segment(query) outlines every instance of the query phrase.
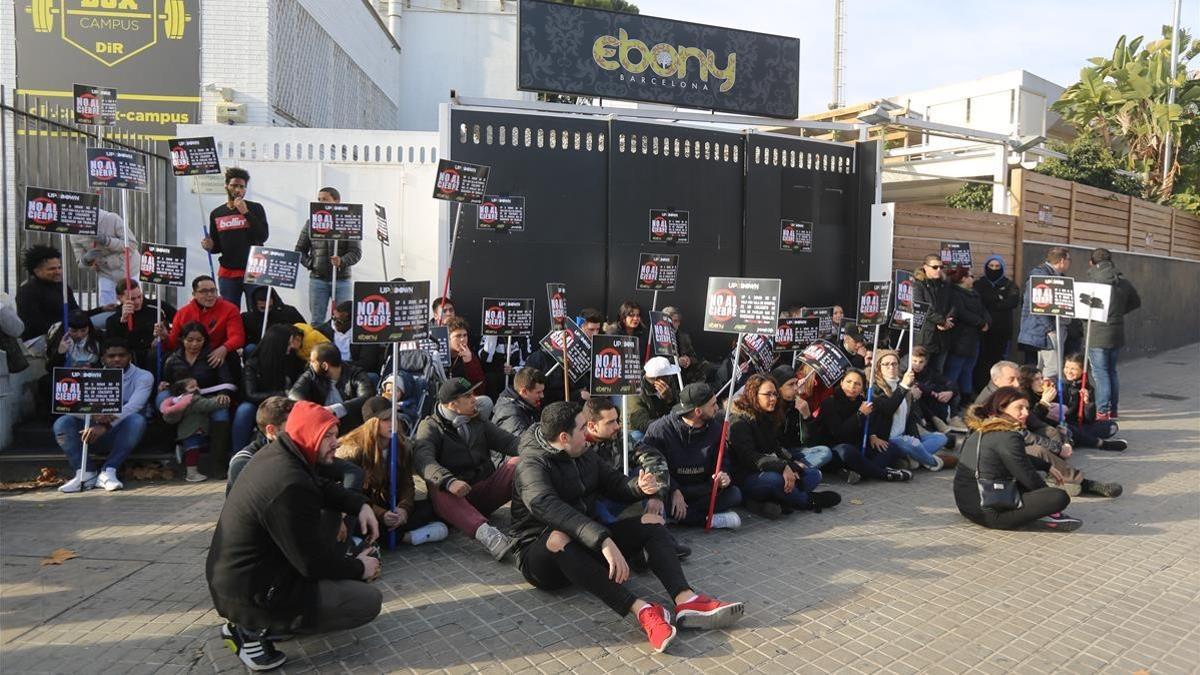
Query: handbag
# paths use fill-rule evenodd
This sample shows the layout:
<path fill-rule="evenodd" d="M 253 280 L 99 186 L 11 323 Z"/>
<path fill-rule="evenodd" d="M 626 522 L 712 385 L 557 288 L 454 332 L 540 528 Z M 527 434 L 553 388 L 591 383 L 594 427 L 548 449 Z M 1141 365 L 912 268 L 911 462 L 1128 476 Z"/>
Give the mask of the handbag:
<path fill-rule="evenodd" d="M 980 504 L 983 509 L 995 511 L 1008 511 L 1021 508 L 1023 504 L 1016 478 L 1002 479 L 981 478 L 979 470 L 980 463 L 981 444 L 983 433 L 977 433 L 977 442 L 976 446 L 977 454 L 975 476 L 980 497 Z"/>

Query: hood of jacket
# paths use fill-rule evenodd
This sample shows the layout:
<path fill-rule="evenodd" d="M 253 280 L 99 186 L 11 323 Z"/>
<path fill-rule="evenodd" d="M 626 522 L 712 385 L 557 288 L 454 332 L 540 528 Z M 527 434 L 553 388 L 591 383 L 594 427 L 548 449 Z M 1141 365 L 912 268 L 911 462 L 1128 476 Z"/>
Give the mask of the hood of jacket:
<path fill-rule="evenodd" d="M 972 406 L 969 410 L 964 420 L 968 428 L 975 432 L 984 433 L 998 431 L 1021 431 L 1023 428 L 1020 423 L 1006 416 L 1000 416 L 982 419 L 977 416 L 978 410 L 976 406 Z"/>
<path fill-rule="evenodd" d="M 985 260 L 982 274 L 979 278 L 985 279 L 994 286 L 1004 283 L 1006 278 L 1006 266 L 1003 258 L 999 255 L 992 255 Z M 996 261 L 1000 266 L 999 275 L 994 279 L 989 275 L 988 266 L 992 261 Z"/>
<path fill-rule="evenodd" d="M 338 418 L 322 406 L 306 401 L 299 401 L 295 405 L 288 417 L 285 428 L 287 434 L 301 452 L 309 466 L 315 466 L 320 442 L 330 428 L 338 426 Z"/>
<path fill-rule="evenodd" d="M 1121 273 L 1111 261 L 1103 261 L 1093 266 L 1089 267 L 1088 274 L 1089 280 L 1093 282 L 1113 285 L 1117 284 L 1121 277 Z"/>

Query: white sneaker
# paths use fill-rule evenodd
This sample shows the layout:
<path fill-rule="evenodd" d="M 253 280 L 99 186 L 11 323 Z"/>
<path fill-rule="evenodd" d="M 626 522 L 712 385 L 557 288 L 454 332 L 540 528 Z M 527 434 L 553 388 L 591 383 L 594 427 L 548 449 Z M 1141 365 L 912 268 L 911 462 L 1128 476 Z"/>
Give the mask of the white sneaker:
<path fill-rule="evenodd" d="M 187 467 L 187 472 L 185 478 L 186 482 L 192 483 L 203 482 L 209 478 L 197 470 L 196 467 Z"/>
<path fill-rule="evenodd" d="M 115 491 L 123 489 L 123 483 L 118 480 L 116 474 L 116 469 L 111 467 L 106 467 L 97 478 L 96 484 L 100 487 L 109 492 Z"/>
<path fill-rule="evenodd" d="M 728 529 L 736 529 L 741 527 L 742 523 L 739 515 L 735 512 L 730 511 L 726 512 L 714 513 L 711 526 L 715 529 L 721 528 Z"/>
<path fill-rule="evenodd" d="M 71 479 L 58 488 L 61 493 L 74 493 L 79 492 L 85 487 L 90 488 L 95 486 L 97 475 L 95 472 L 84 472 L 82 479 L 77 471 Z"/>
<path fill-rule="evenodd" d="M 934 454 L 935 463 L 932 465 L 926 465 L 923 467 L 932 472 L 936 472 L 941 470 L 944 466 L 944 462 L 942 458 Z"/>
<path fill-rule="evenodd" d="M 405 539 L 414 546 L 420 545 L 424 543 L 429 543 L 441 541 L 448 537 L 448 529 L 446 525 L 439 521 L 434 521 L 422 527 L 414 529 L 405 534 Z"/>

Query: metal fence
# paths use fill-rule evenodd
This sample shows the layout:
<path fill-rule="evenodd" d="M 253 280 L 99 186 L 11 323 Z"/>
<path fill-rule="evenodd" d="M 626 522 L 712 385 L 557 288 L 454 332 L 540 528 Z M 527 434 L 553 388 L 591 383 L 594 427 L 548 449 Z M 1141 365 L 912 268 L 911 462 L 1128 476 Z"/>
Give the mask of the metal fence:
<path fill-rule="evenodd" d="M 99 192 L 101 209 L 122 215 L 133 236 L 139 241 L 170 243 L 173 238 L 168 226 L 168 214 L 173 212 L 173 174 L 164 144 L 130 134 L 118 127 L 102 128 L 74 125 L 72 108 L 25 94 L 14 95 L 0 87 L 0 181 L 3 187 L 0 191 L 0 210 L 4 215 L 0 235 L 8 250 L 17 254 L 3 256 L 3 289 L 10 294 L 27 277 L 28 271 L 21 268 L 21 252 L 32 244 L 47 244 L 63 249 L 60 235 L 24 231 L 25 188 L 31 186 L 85 192 Z M 147 156 L 147 191 L 130 191 L 126 202 L 127 212 L 123 213 L 121 191 L 112 189 L 88 189 L 85 150 L 90 147 L 110 147 L 137 151 Z M 93 269 L 81 265 L 68 246 L 63 252 L 64 270 L 81 306 L 89 308 L 98 303 L 97 276 Z"/>

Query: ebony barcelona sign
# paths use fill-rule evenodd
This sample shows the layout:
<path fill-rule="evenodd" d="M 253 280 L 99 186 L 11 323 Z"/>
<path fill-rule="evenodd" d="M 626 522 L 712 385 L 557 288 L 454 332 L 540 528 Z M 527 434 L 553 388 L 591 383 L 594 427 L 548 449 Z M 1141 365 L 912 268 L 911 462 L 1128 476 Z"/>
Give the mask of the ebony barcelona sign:
<path fill-rule="evenodd" d="M 518 89 L 662 103 L 686 107 L 792 119 L 798 115 L 799 39 L 632 14 L 585 8 L 536 0 L 520 0 Z"/>

